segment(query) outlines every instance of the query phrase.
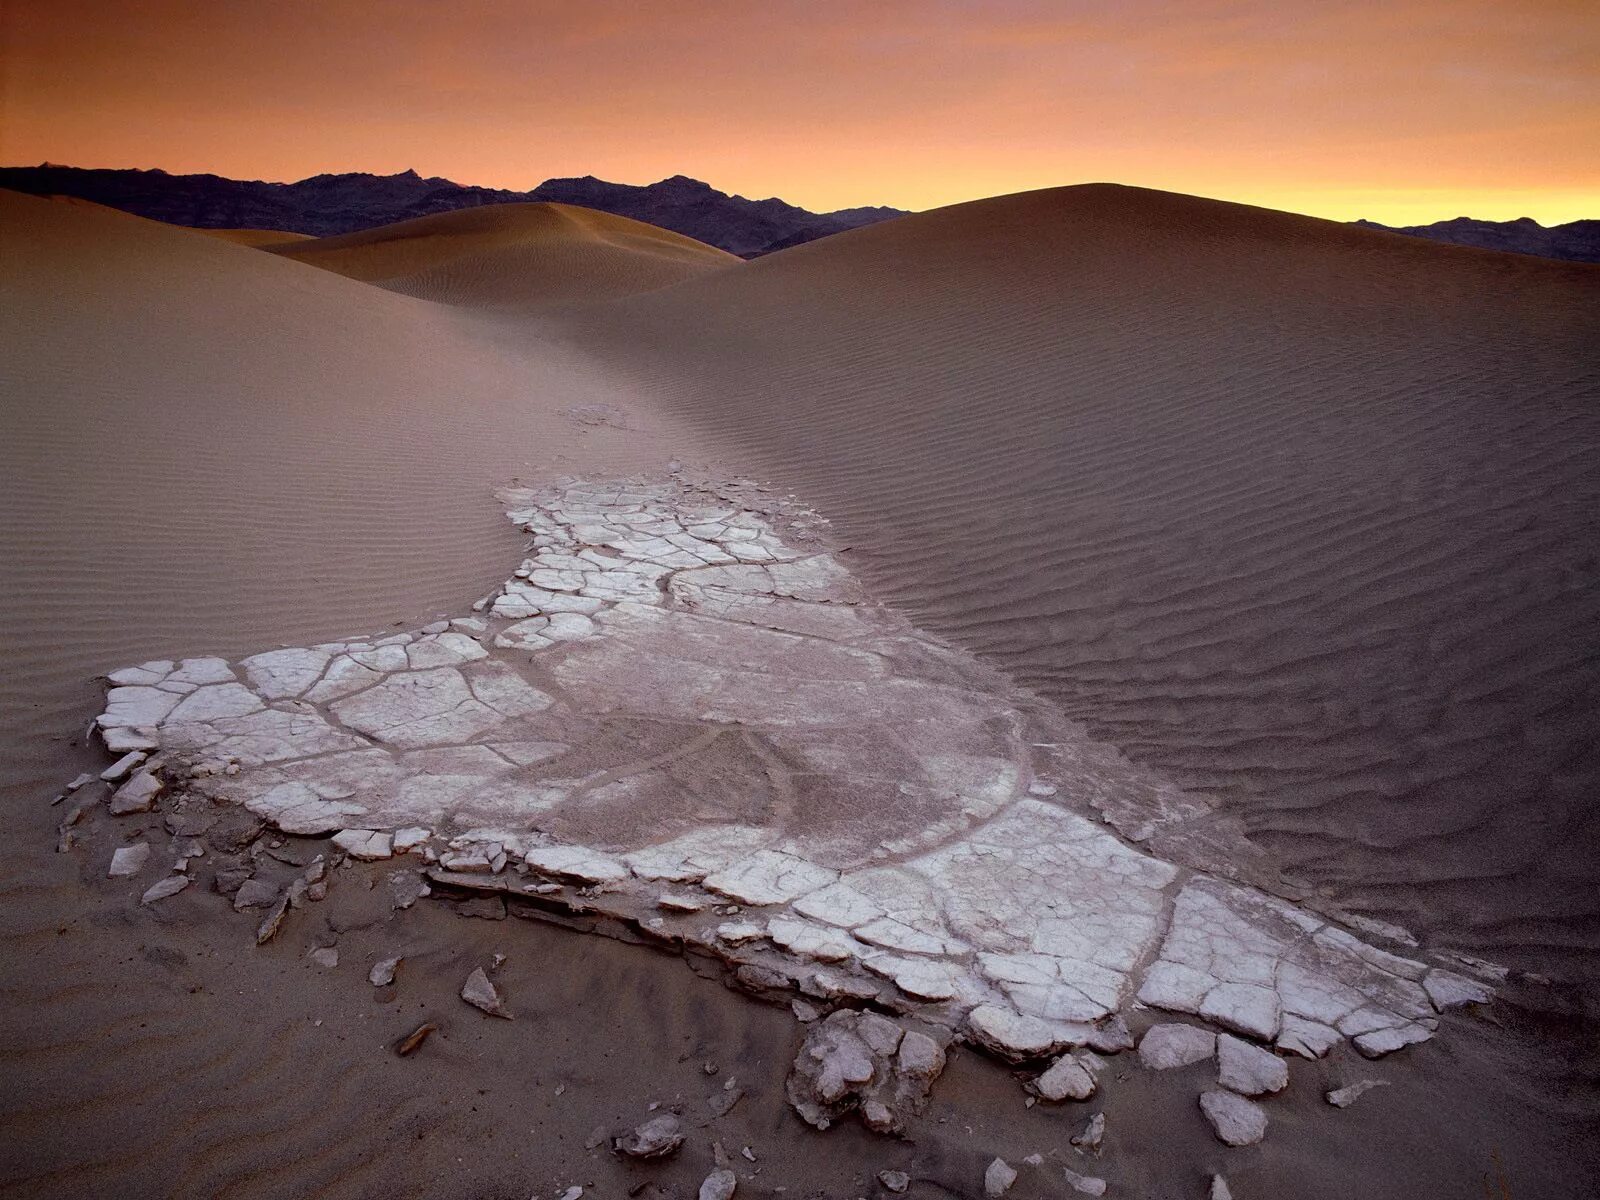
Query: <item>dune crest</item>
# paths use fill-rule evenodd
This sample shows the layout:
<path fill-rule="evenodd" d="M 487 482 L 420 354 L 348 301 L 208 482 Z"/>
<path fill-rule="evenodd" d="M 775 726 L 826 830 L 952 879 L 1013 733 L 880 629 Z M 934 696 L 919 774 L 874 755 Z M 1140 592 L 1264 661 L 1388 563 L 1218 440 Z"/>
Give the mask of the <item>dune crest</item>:
<path fill-rule="evenodd" d="M 493 204 L 415 219 L 360 232 L 269 246 L 270 252 L 401 293 L 467 307 L 530 310 L 570 303 L 610 299 L 661 288 L 741 261 L 734 256 L 684 236 L 625 218 L 560 203 Z"/>

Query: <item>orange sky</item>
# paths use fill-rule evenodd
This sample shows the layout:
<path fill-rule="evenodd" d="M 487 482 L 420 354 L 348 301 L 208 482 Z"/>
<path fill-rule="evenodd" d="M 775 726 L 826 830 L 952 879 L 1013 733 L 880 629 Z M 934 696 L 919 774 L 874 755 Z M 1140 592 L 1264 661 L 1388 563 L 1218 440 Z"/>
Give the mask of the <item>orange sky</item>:
<path fill-rule="evenodd" d="M 142 166 L 286 181 L 325 171 L 415 169 L 469 183 L 525 189 L 550 176 L 585 174 L 639 184 L 681 172 L 754 198 L 775 195 L 816 210 L 876 203 L 921 209 L 987 195 L 1092 180 L 1111 180 L 1233 199 L 1332 217 L 1407 223 L 1467 214 L 1497 220 L 1526 214 L 1547 223 L 1600 215 L 1600 0 L 1127 0 L 1094 4 L 1070 0 L 561 0 L 5 0 L 0 7 L 0 163 Z"/>

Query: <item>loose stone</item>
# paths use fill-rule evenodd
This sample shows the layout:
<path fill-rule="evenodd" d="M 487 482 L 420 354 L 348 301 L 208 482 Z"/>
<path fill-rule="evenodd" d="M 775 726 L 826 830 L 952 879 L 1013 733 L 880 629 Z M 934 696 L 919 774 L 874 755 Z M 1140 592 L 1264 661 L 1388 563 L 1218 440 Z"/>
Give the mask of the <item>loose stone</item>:
<path fill-rule="evenodd" d="M 1381 1086 L 1387 1086 L 1388 1081 L 1384 1080 L 1363 1079 L 1352 1084 L 1325 1092 L 1325 1098 L 1328 1104 L 1341 1109 L 1348 1107 L 1367 1092 Z"/>
<path fill-rule="evenodd" d="M 1074 1171 L 1069 1168 L 1063 1167 L 1063 1174 L 1068 1185 L 1081 1194 L 1093 1196 L 1101 1196 L 1105 1194 L 1107 1187 L 1107 1182 L 1103 1178 L 1087 1176 Z"/>
<path fill-rule="evenodd" d="M 1100 1154 L 1106 1123 L 1104 1112 L 1094 1114 L 1081 1132 L 1071 1139 L 1072 1144 L 1084 1153 Z"/>
<path fill-rule="evenodd" d="M 187 888 L 192 881 L 187 875 L 170 875 L 159 881 L 146 890 L 141 899 L 141 905 L 148 905 L 173 896 Z"/>
<path fill-rule="evenodd" d="M 629 1157 L 644 1160 L 652 1160 L 666 1157 L 677 1151 L 684 1141 L 684 1135 L 679 1118 L 673 1114 L 667 1113 L 650 1119 L 617 1139 L 615 1145 L 619 1152 Z"/>
<path fill-rule="evenodd" d="M 425 1040 L 437 1029 L 437 1025 L 430 1022 L 421 1025 L 396 1045 L 396 1053 L 402 1057 L 408 1056 L 420 1047 Z"/>
<path fill-rule="evenodd" d="M 1219 1065 L 1219 1082 L 1225 1087 L 1244 1096 L 1255 1096 L 1278 1092 L 1288 1085 L 1288 1064 L 1268 1051 L 1229 1034 L 1221 1034 L 1217 1040 L 1217 1054 Z"/>
<path fill-rule="evenodd" d="M 730 1200 L 736 1194 L 737 1180 L 733 1171 L 725 1168 L 716 1168 L 701 1183 L 698 1194 L 698 1200 Z"/>
<path fill-rule="evenodd" d="M 137 874 L 143 867 L 151 854 L 151 846 L 147 843 L 143 842 L 117 848 L 114 852 L 107 873 L 109 877 L 123 877 Z"/>
<path fill-rule="evenodd" d="M 1016 1170 L 1002 1159 L 996 1157 L 986 1168 L 984 1176 L 984 1192 L 986 1197 L 996 1198 L 1004 1195 L 1011 1189 L 1018 1176 Z"/>
<path fill-rule="evenodd" d="M 398 956 L 381 960 L 374 964 L 369 973 L 369 983 L 375 987 L 382 987 L 393 983 L 395 979 L 397 968 L 403 960 L 403 956 Z"/>
<path fill-rule="evenodd" d="M 100 779 L 109 782 L 116 782 L 122 780 L 134 769 L 143 763 L 148 757 L 147 753 L 140 751 L 135 751 L 127 754 L 101 772 Z"/>
<path fill-rule="evenodd" d="M 1084 1061 L 1073 1055 L 1066 1055 L 1061 1058 L 1029 1085 L 1029 1089 L 1041 1098 L 1053 1102 L 1060 1102 L 1068 1099 L 1080 1101 L 1089 1099 L 1096 1091 L 1096 1079 Z"/>
<path fill-rule="evenodd" d="M 312 950 L 307 956 L 315 963 L 326 969 L 331 969 L 337 966 L 339 959 L 337 948 L 326 947 Z"/>
<path fill-rule="evenodd" d="M 497 991 L 488 978 L 484 970 L 480 967 L 471 972 L 462 986 L 460 993 L 462 999 L 489 1015 L 510 1020 L 511 1015 L 505 1008 Z"/>
<path fill-rule="evenodd" d="M 1213 1175 L 1210 1183 L 1209 1200 L 1232 1200 L 1232 1194 L 1226 1179 L 1220 1175 Z"/>
<path fill-rule="evenodd" d="M 1257 1143 L 1264 1137 L 1268 1119 L 1260 1106 L 1231 1092 L 1210 1089 L 1200 1095 L 1199 1104 L 1219 1140 L 1228 1145 L 1238 1147 Z"/>
<path fill-rule="evenodd" d="M 878 1173 L 877 1177 L 879 1181 L 886 1190 L 895 1194 L 903 1194 L 909 1189 L 910 1179 L 908 1174 L 902 1171 L 894 1170 L 885 1170 Z"/>
<path fill-rule="evenodd" d="M 141 771 L 120 787 L 111 797 L 109 809 L 113 815 L 125 815 L 149 811 L 164 788 L 162 781 L 153 772 Z"/>

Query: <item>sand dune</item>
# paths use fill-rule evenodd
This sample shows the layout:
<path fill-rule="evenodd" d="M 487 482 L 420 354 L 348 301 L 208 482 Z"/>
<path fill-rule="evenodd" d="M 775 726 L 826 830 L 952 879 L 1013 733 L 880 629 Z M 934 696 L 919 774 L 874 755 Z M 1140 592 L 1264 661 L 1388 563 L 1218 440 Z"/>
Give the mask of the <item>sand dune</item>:
<path fill-rule="evenodd" d="M 1224 801 L 1310 885 L 1449 942 L 1548 970 L 1590 969 L 1600 943 L 1595 845 L 1596 726 L 1597 270 L 1446 247 L 1183 197 L 1097 186 L 1010 197 L 900 220 L 737 266 L 705 250 L 573 211 L 457 214 L 402 238 L 391 231 L 257 249 L 84 206 L 2 194 L 0 426 L 0 794 L 15 822 L 0 846 L 4 960 L 0 1184 L 30 1195 L 554 1194 L 574 1180 L 619 1194 L 643 1176 L 587 1145 L 595 1126 L 638 1120 L 644 1102 L 682 1097 L 692 1111 L 734 1077 L 750 1093 L 718 1129 L 759 1152 L 761 1179 L 843 1196 L 888 1165 L 971 1191 L 991 1153 L 1055 1152 L 1067 1129 L 1060 1110 L 1020 1108 L 1012 1077 L 958 1057 L 914 1142 L 799 1131 L 781 1099 L 795 1023 L 630 946 L 419 906 L 399 931 L 381 894 L 342 886 L 296 935 L 257 951 L 215 897 L 193 887 L 165 910 L 134 910 L 100 864 L 53 852 L 58 782 L 105 763 L 76 736 L 101 699 L 95 673 L 143 659 L 205 651 L 234 654 L 422 621 L 481 596 L 522 550 L 488 493 L 505 480 L 662 469 L 672 456 L 800 489 L 847 535 L 853 567 L 919 618 L 998 661 L 1133 756 Z M 1244 1166 L 1235 1195 L 1462 1196 L 1505 1170 L 1520 1195 L 1585 1196 L 1593 1092 L 1578 1059 L 1540 1058 L 1516 1030 L 1462 1017 L 1442 1052 L 1326 1069 L 1380 1074 L 1391 1083 L 1333 1122 L 1313 1082 L 1276 1101 L 1268 1147 L 1226 1159 L 1179 1088 L 1106 1089 L 1121 1191 L 1198 1195 L 1203 1168 Z M 465 970 L 502 952 L 518 1021 L 484 1021 L 455 997 Z M 400 997 L 379 1001 L 362 980 L 370 961 L 407 954 Z M 386 1043 L 435 1015 L 444 1024 L 429 1054 L 396 1060 Z M 692 1192 L 710 1156 L 686 1154 L 659 1178 Z M 303 952 L 337 937 L 344 960 L 324 973 Z M 604 405 L 598 425 L 564 413 Z"/>
<path fill-rule="evenodd" d="M 270 246 L 271 252 L 409 295 L 470 307 L 525 310 L 651 291 L 742 260 L 682 235 L 629 219 L 562 204 L 494 204 L 407 221 L 357 233 Z"/>
<path fill-rule="evenodd" d="M 848 531 L 864 573 L 927 621 L 986 653 L 1134 757 L 1227 802 L 1299 878 L 1381 918 L 1462 939 L 1495 956 L 1600 974 L 1600 569 L 1600 269 L 1436 245 L 1248 207 L 1122 187 L 1089 186 L 1000 198 L 917 215 L 798 248 L 593 315 L 588 344 L 708 427 L 734 431 Z"/>
<path fill-rule="evenodd" d="M 193 231 L 230 242 L 251 247 L 264 247 L 313 240 L 311 235 L 289 231 L 245 228 L 226 229 L 197 228 Z"/>

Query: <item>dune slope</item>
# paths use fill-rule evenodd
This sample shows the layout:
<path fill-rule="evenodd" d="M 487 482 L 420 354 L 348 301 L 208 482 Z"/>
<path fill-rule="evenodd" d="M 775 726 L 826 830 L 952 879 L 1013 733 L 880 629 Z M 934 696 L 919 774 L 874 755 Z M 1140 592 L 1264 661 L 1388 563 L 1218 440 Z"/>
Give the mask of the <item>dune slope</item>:
<path fill-rule="evenodd" d="M 271 252 L 401 293 L 468 307 L 526 310 L 655 290 L 708 271 L 740 264 L 737 257 L 678 234 L 626 218 L 563 204 L 489 204 L 344 235 L 272 245 Z"/>
<path fill-rule="evenodd" d="M 1600 269 L 1436 245 L 1258 209 L 1100 184 L 977 202 L 850 232 L 587 316 L 589 345 L 710 429 L 733 430 L 850 534 L 862 572 L 929 622 L 987 653 L 1129 754 L 1229 803 L 1298 878 L 1373 914 L 1544 968 L 1600 966 L 1600 534 Z"/>

